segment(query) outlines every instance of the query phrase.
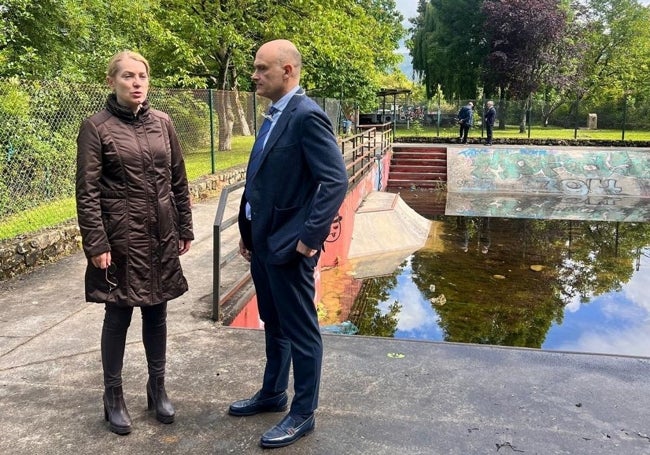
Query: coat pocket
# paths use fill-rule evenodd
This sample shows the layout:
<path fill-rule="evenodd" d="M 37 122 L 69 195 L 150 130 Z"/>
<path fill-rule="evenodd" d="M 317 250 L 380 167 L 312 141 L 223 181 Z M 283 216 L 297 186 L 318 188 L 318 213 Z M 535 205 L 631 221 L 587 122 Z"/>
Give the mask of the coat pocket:
<path fill-rule="evenodd" d="M 102 198 L 101 197 L 100 202 L 103 223 L 109 242 L 112 247 L 116 244 L 126 243 L 126 240 L 128 231 L 126 199 Z"/>
<path fill-rule="evenodd" d="M 285 264 L 296 258 L 299 253 L 295 250 L 297 245 L 304 218 L 304 207 L 290 207 L 292 208 L 278 209 L 274 210 L 270 234 L 267 239 L 267 245 L 269 252 L 269 263 L 275 265 L 280 265 Z"/>

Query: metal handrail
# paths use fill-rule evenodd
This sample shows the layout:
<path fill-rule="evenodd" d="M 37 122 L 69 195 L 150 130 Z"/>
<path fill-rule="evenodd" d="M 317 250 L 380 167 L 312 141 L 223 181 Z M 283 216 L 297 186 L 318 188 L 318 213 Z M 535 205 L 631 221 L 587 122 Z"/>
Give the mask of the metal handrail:
<path fill-rule="evenodd" d="M 212 310 L 212 319 L 216 321 L 220 320 L 220 312 L 221 296 L 220 292 L 221 276 L 221 268 L 233 258 L 233 254 L 223 258 L 221 256 L 221 233 L 226 229 L 236 223 L 238 216 L 234 215 L 224 220 L 225 211 L 230 193 L 231 193 L 241 188 L 245 185 L 245 181 L 241 181 L 223 188 L 221 192 L 218 206 L 213 225 L 213 287 Z M 239 280 L 235 285 L 240 286 L 243 280 Z"/>

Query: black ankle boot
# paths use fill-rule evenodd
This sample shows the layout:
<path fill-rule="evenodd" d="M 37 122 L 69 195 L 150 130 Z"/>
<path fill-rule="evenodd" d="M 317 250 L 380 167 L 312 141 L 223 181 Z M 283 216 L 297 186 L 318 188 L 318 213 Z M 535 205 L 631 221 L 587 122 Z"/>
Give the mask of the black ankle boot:
<path fill-rule="evenodd" d="M 103 397 L 104 409 L 104 414 L 105 420 L 109 422 L 109 427 L 112 432 L 121 435 L 125 435 L 130 433 L 132 429 L 131 424 L 131 419 L 124 401 L 122 386 L 118 386 L 116 387 L 109 387 L 105 388 L 105 392 Z"/>
<path fill-rule="evenodd" d="M 175 416 L 175 412 L 174 408 L 166 394 L 164 382 L 164 376 L 158 376 L 160 377 L 150 378 L 147 383 L 147 401 L 149 410 L 155 410 L 156 414 L 156 419 L 162 423 L 169 424 L 174 422 Z"/>

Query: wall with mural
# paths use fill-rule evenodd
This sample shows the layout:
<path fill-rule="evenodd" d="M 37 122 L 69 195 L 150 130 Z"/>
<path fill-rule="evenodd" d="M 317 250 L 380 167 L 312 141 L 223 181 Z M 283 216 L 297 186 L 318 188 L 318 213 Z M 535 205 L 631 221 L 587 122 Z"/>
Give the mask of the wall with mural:
<path fill-rule="evenodd" d="M 638 150 L 597 150 L 514 148 L 504 149 L 467 148 L 448 150 L 447 215 L 564 219 L 586 219 L 616 221 L 650 221 L 650 210 L 647 206 L 650 195 L 650 151 Z"/>

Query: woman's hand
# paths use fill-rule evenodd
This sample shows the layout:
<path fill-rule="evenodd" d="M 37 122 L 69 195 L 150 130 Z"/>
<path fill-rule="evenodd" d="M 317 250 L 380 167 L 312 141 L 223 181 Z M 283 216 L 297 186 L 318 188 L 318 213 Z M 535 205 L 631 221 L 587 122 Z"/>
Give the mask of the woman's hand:
<path fill-rule="evenodd" d="M 179 242 L 179 255 L 182 255 L 188 252 L 191 246 L 191 240 L 187 239 L 180 239 Z"/>
<path fill-rule="evenodd" d="M 112 261 L 110 251 L 108 251 L 96 256 L 91 257 L 91 261 L 92 263 L 96 268 L 105 269 L 109 267 Z"/>

